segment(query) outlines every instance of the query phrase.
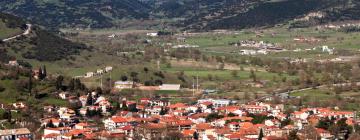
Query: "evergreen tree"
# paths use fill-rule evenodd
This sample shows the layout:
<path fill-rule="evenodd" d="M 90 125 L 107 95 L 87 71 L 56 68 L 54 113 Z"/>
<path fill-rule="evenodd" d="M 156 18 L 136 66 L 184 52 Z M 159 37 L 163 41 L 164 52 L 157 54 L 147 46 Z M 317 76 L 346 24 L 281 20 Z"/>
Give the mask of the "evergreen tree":
<path fill-rule="evenodd" d="M 120 111 L 120 104 L 117 102 L 115 102 L 115 104 L 113 108 L 111 108 L 111 111 L 110 111 L 112 115 L 116 114 L 119 109 Z"/>
<path fill-rule="evenodd" d="M 39 81 L 40 80 L 44 79 L 43 78 L 43 71 L 41 67 L 39 67 L 38 74 Z"/>
<path fill-rule="evenodd" d="M 297 135 L 297 131 L 295 130 L 292 131 L 291 130 L 288 136 L 288 140 L 300 140 L 298 136 Z"/>
<path fill-rule="evenodd" d="M 194 140 L 198 140 L 199 138 L 199 134 L 196 132 L 193 133 L 193 138 Z"/>
<path fill-rule="evenodd" d="M 161 115 L 165 115 L 167 111 L 162 107 L 159 113 Z"/>
<path fill-rule="evenodd" d="M 147 73 L 148 73 L 149 69 L 146 67 L 144 67 L 144 72 Z"/>
<path fill-rule="evenodd" d="M 122 108 L 120 108 L 124 111 L 127 111 L 128 109 L 126 102 L 127 101 L 123 101 L 122 104 Z"/>
<path fill-rule="evenodd" d="M 55 128 L 55 126 L 52 121 L 51 119 L 46 125 L 47 128 Z"/>
<path fill-rule="evenodd" d="M 12 116 L 11 112 L 12 111 L 8 110 L 4 112 L 2 116 L 2 118 L 8 120 L 6 121 L 11 122 Z"/>
<path fill-rule="evenodd" d="M 91 117 L 93 115 L 91 110 L 88 108 L 86 110 L 86 115 L 87 117 Z"/>
<path fill-rule="evenodd" d="M 68 90 L 73 91 L 75 90 L 75 80 L 73 79 L 72 78 L 68 86 Z"/>
<path fill-rule="evenodd" d="M 86 103 L 88 106 L 93 105 L 93 99 L 91 95 L 89 95 L 88 94 Z"/>
<path fill-rule="evenodd" d="M 6 88 L 2 85 L 0 83 L 0 92 L 6 91 L 5 90 Z"/>
<path fill-rule="evenodd" d="M 82 88 L 82 84 L 80 80 L 81 79 L 74 79 L 74 90 L 84 90 Z"/>
<path fill-rule="evenodd" d="M 64 126 L 63 122 L 60 122 L 58 127 L 64 127 Z"/>
<path fill-rule="evenodd" d="M 234 78 L 238 76 L 238 72 L 236 70 L 232 70 L 234 71 L 231 71 L 231 74 Z"/>
<path fill-rule="evenodd" d="M 122 76 L 121 77 L 121 81 L 127 81 L 128 79 L 128 77 L 124 75 Z"/>
<path fill-rule="evenodd" d="M 250 74 L 250 78 L 254 81 L 252 82 L 256 82 L 257 81 L 257 77 L 254 71 L 254 70 L 251 69 Z"/>
<path fill-rule="evenodd" d="M 42 72 L 44 80 L 47 76 L 47 72 L 46 67 L 44 64 L 42 71 L 43 70 Z"/>
<path fill-rule="evenodd" d="M 262 140 L 263 136 L 264 138 L 263 129 L 260 129 L 260 134 L 259 132 L 258 140 Z"/>
<path fill-rule="evenodd" d="M 28 87 L 29 97 L 31 95 L 32 87 L 32 70 L 30 70 L 29 75 Z"/>
<path fill-rule="evenodd" d="M 57 77 L 56 81 L 55 85 L 56 83 L 56 88 L 57 90 L 62 89 L 63 85 L 63 83 L 64 77 L 60 75 L 60 76 Z"/>
<path fill-rule="evenodd" d="M 97 87 L 96 90 L 97 95 L 102 95 L 103 92 L 101 88 L 99 87 Z"/>

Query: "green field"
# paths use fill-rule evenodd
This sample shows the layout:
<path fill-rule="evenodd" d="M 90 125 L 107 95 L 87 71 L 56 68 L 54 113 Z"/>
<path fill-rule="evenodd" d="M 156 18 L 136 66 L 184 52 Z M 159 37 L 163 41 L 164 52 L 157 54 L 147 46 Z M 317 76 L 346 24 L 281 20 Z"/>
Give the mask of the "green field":
<path fill-rule="evenodd" d="M 207 69 L 184 67 L 174 67 L 170 68 L 164 68 L 164 70 L 169 72 L 176 73 L 182 71 L 187 75 L 193 77 L 199 76 L 198 77 L 203 79 L 207 79 L 209 75 L 213 76 L 214 78 L 217 77 L 219 81 L 230 80 L 241 80 L 250 79 L 249 77 L 251 72 L 249 71 L 243 71 L 237 70 L 236 73 L 238 74 L 234 75 L 232 71 L 233 70 L 221 70 L 211 69 Z M 255 74 L 259 79 L 264 80 L 271 80 L 274 76 L 278 76 L 278 74 L 264 71 L 255 71 Z M 290 79 L 294 78 L 296 76 L 291 76 L 284 74 L 282 75 L 285 76 L 289 78 Z"/>
<path fill-rule="evenodd" d="M 6 88 L 5 91 L 0 93 L 0 103 L 3 103 L 8 104 L 16 102 L 16 98 L 17 100 L 20 94 L 14 89 L 16 89 L 16 85 L 15 81 L 11 80 L 0 80 L 1 85 L 2 85 Z"/>
<path fill-rule="evenodd" d="M 309 90 L 298 92 L 291 93 L 290 95 L 293 96 L 305 98 L 310 101 L 311 99 L 311 101 L 322 100 L 326 100 L 331 98 L 334 97 L 334 94 L 331 92 L 324 90 L 316 89 L 313 89 Z"/>
<path fill-rule="evenodd" d="M 288 49 L 303 48 L 309 48 L 326 45 L 330 47 L 338 48 L 353 49 L 359 49 L 360 47 L 359 33 L 348 33 L 340 32 L 332 30 L 316 30 L 315 28 L 293 29 L 286 29 L 286 27 L 276 27 L 262 30 L 257 37 L 255 32 L 250 30 L 248 31 L 243 31 L 231 34 L 223 34 L 219 35 L 208 33 L 210 34 L 202 34 L 187 38 L 186 43 L 194 45 L 199 45 L 203 49 L 225 48 L 230 46 L 229 43 L 238 41 L 243 40 L 252 40 L 269 42 L 273 43 L 277 43 L 284 47 Z M 324 38 L 320 42 L 310 43 L 300 43 L 292 40 L 297 37 L 304 37 L 308 38 L 312 37 L 317 38 Z"/>
<path fill-rule="evenodd" d="M 54 98 L 48 97 L 44 99 L 42 99 L 44 104 L 50 105 L 61 106 L 67 106 L 68 104 L 67 100 L 65 100 Z"/>
<path fill-rule="evenodd" d="M 340 94 L 335 94 L 331 89 L 325 88 L 321 88 L 323 89 L 313 89 L 299 92 L 295 92 L 290 94 L 292 96 L 301 97 L 304 103 L 310 103 L 315 104 L 326 107 L 328 104 L 333 107 L 337 106 L 345 110 L 360 110 L 360 104 L 355 100 L 360 98 L 360 93 L 351 91 L 352 92 L 344 92 Z M 349 99 L 347 98 L 356 99 L 353 101 L 347 101 L 343 98 Z"/>

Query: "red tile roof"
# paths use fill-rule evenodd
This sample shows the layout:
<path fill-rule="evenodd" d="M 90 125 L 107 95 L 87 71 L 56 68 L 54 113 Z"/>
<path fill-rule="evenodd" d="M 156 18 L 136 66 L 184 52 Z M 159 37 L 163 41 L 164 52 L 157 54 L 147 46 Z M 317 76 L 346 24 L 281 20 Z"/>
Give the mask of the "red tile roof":
<path fill-rule="evenodd" d="M 210 124 L 206 123 L 201 123 L 199 124 L 198 124 L 194 127 L 198 130 L 203 130 L 212 129 L 213 128 Z"/>
<path fill-rule="evenodd" d="M 51 133 L 47 135 L 42 136 L 45 138 L 55 138 L 60 135 L 56 133 Z"/>
<path fill-rule="evenodd" d="M 181 108 L 183 108 L 188 107 L 184 104 L 182 103 L 175 103 L 177 104 L 172 104 L 168 106 L 170 109 Z"/>
<path fill-rule="evenodd" d="M 112 117 L 111 120 L 116 123 L 123 123 L 128 122 L 128 119 L 127 119 L 123 117 L 115 116 L 116 117 Z"/>
<path fill-rule="evenodd" d="M 193 136 L 193 135 L 195 131 L 196 130 L 190 129 L 186 129 L 182 131 L 182 134 L 185 136 Z"/>
<path fill-rule="evenodd" d="M 183 126 L 191 125 L 194 123 L 190 120 L 178 120 L 177 122 L 176 120 L 176 125 Z"/>

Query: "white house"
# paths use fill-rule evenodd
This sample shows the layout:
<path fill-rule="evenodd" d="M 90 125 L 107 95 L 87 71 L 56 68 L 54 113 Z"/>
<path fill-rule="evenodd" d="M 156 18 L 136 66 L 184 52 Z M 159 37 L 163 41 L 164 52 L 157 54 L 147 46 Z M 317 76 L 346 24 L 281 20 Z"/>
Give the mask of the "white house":
<path fill-rule="evenodd" d="M 145 35 L 149 36 L 154 37 L 158 36 L 158 33 L 148 33 Z"/>
<path fill-rule="evenodd" d="M 60 127 L 56 128 L 45 128 L 44 131 L 44 135 L 55 134 L 59 134 L 61 135 L 69 132 L 71 129 L 70 127 Z"/>
<path fill-rule="evenodd" d="M 133 81 L 116 81 L 114 85 L 115 88 L 118 89 L 129 89 L 133 87 Z"/>
<path fill-rule="evenodd" d="M 155 106 L 151 108 L 146 108 L 146 110 L 145 110 L 148 114 L 155 115 L 160 115 L 160 113 L 162 109 L 160 106 Z"/>
<path fill-rule="evenodd" d="M 309 113 L 301 111 L 294 111 L 296 112 L 292 113 L 292 117 L 303 120 L 306 120 L 308 118 L 309 114 Z"/>
<path fill-rule="evenodd" d="M 60 98 L 65 100 L 66 99 L 71 95 L 67 92 L 62 92 L 58 94 L 60 95 L 59 96 Z"/>
<path fill-rule="evenodd" d="M 11 61 L 10 62 L 9 60 L 8 65 L 13 66 L 18 66 L 19 65 L 17 61 L 15 60 Z"/>
<path fill-rule="evenodd" d="M 114 34 L 112 34 L 107 37 L 109 38 L 115 38 L 117 36 Z"/>
<path fill-rule="evenodd" d="M 58 111 L 57 111 L 59 115 L 61 120 L 65 120 L 69 121 L 74 117 L 76 116 L 75 111 L 71 109 L 65 107 L 61 107 L 61 109 L 60 107 Z"/>
<path fill-rule="evenodd" d="M 175 49 L 178 48 L 197 48 L 200 46 L 196 45 L 192 45 L 187 44 L 183 45 L 176 45 L 171 47 Z"/>
<path fill-rule="evenodd" d="M 85 74 L 85 78 L 89 78 L 94 76 L 94 72 L 88 72 Z"/>
<path fill-rule="evenodd" d="M 22 109 L 26 107 L 26 105 L 22 102 L 16 102 L 18 103 L 13 103 L 13 107 L 16 109 Z"/>
<path fill-rule="evenodd" d="M 18 129 L 10 129 L 0 130 L 0 140 L 9 140 L 18 139 L 22 138 L 33 139 L 33 136 L 31 132 L 26 128 L 20 128 Z"/>
<path fill-rule="evenodd" d="M 96 73 L 99 74 L 103 74 L 104 72 L 104 70 L 102 69 L 97 69 Z"/>
<path fill-rule="evenodd" d="M 105 72 L 109 72 L 113 70 L 113 67 L 110 66 L 106 66 L 105 68 Z"/>
<path fill-rule="evenodd" d="M 240 50 L 240 55 L 253 55 L 257 54 L 256 50 Z"/>
<path fill-rule="evenodd" d="M 110 130 L 111 131 L 124 126 L 128 125 L 128 121 L 129 122 L 127 118 L 122 117 L 118 116 L 113 116 L 113 117 L 106 119 L 103 121 L 104 125 L 106 130 Z"/>
<path fill-rule="evenodd" d="M 211 102 L 213 106 L 213 107 L 217 108 L 220 107 L 229 106 L 231 104 L 231 100 L 225 99 L 215 99 L 210 98 L 206 99 L 201 99 L 197 101 L 198 104 L 202 104 L 206 102 Z"/>

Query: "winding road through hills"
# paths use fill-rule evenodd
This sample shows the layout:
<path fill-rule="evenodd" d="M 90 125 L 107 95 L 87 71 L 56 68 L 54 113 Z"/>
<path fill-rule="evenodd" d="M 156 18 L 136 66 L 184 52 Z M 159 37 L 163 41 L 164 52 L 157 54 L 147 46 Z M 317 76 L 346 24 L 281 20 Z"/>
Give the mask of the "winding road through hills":
<path fill-rule="evenodd" d="M 32 24 L 25 24 L 27 25 L 27 29 L 21 34 L 16 35 L 2 40 L 4 42 L 12 40 L 17 38 L 23 35 L 28 35 L 31 31 Z"/>

